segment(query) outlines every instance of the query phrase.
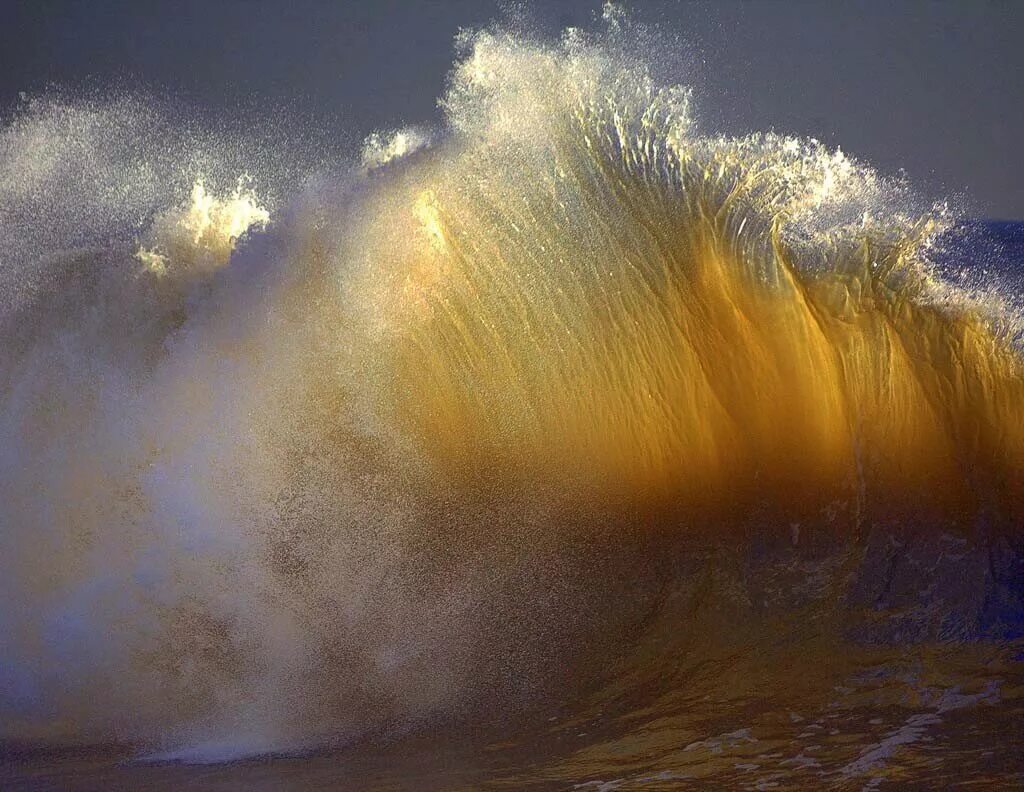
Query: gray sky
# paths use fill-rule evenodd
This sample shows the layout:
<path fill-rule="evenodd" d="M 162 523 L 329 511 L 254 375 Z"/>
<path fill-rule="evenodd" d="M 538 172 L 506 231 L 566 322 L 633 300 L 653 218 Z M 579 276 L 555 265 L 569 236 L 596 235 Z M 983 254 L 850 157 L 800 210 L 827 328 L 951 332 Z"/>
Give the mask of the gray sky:
<path fill-rule="evenodd" d="M 871 162 L 889 174 L 902 169 L 930 196 L 965 192 L 974 215 L 1024 219 L 1024 2 L 971 0 L 959 2 L 803 2 L 796 0 L 663 1 L 626 3 L 642 21 L 681 38 L 688 66 L 677 78 L 698 87 L 700 114 L 719 130 L 733 132 L 767 129 L 813 136 Z M 0 109 L 13 108 L 19 92 L 37 93 L 50 85 L 99 88 L 113 84 L 170 92 L 202 107 L 216 108 L 254 102 L 287 103 L 332 124 L 355 141 L 376 128 L 431 120 L 453 55 L 452 40 L 458 28 L 480 26 L 501 15 L 501 4 L 492 0 L 436 2 L 269 0 L 0 0 Z M 567 1 L 530 4 L 541 31 L 588 24 L 599 2 Z"/>

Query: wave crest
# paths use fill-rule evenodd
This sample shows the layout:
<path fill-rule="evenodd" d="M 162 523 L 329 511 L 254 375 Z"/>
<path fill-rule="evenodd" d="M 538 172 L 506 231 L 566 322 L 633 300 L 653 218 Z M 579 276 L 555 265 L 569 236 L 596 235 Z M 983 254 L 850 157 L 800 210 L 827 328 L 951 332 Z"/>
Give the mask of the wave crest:
<path fill-rule="evenodd" d="M 696 135 L 684 88 L 658 88 L 638 63 L 622 64 L 598 47 L 571 41 L 558 50 L 487 33 L 474 37 L 444 103 L 454 135 L 433 157 L 383 186 L 368 215 L 375 217 L 365 274 L 385 332 L 369 333 L 384 406 L 447 469 L 469 477 L 494 469 L 533 480 L 578 475 L 617 497 L 668 500 L 684 508 L 716 502 L 749 510 L 751 498 L 818 512 L 836 500 L 862 502 L 865 489 L 886 508 L 936 506 L 959 515 L 976 511 L 979 488 L 1007 508 L 1020 509 L 1016 483 L 1024 469 L 1024 415 L 1020 357 L 1003 325 L 984 303 L 938 279 L 928 257 L 931 244 L 951 223 L 943 208 L 916 212 L 910 189 L 814 142 L 769 135 L 732 139 Z"/>

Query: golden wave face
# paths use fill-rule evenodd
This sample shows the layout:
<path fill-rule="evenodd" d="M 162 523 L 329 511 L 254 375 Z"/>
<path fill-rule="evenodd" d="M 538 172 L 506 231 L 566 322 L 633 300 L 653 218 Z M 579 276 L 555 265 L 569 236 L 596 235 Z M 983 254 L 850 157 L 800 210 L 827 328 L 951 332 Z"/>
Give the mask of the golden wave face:
<path fill-rule="evenodd" d="M 466 480 L 494 475 L 507 482 L 576 481 L 614 502 L 660 504 L 687 510 L 776 501 L 812 511 L 871 495 L 913 507 L 961 511 L 993 491 L 1002 505 L 1019 509 L 1024 456 L 1024 383 L 1020 357 L 986 306 L 934 279 L 927 263 L 927 244 L 945 225 L 941 213 L 898 214 L 902 188 L 820 145 L 781 138 L 709 139 L 692 134 L 685 91 L 657 88 L 641 70 L 608 78 L 614 64 L 584 44 L 529 52 L 498 36 L 480 35 L 455 75 L 447 103 L 454 139 L 384 182 L 367 259 L 379 322 L 369 346 L 386 420 L 400 425 L 447 475 Z"/>

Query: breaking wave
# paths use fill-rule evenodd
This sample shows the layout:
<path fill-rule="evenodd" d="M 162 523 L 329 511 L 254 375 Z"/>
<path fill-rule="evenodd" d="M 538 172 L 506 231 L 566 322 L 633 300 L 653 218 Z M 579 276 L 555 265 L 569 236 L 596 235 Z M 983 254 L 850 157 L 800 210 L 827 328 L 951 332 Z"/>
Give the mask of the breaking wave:
<path fill-rule="evenodd" d="M 713 135 L 694 120 L 689 89 L 659 83 L 617 18 L 608 32 L 547 42 L 497 28 L 461 36 L 439 127 L 373 134 L 360 158 L 325 163 L 287 136 L 195 131 L 144 99 L 80 102 L 45 97 L 22 106 L 0 133 L 0 524 L 0 737 L 125 742 L 162 755 L 212 759 L 308 746 L 457 719 L 494 720 L 596 683 L 625 637 L 668 619 L 683 633 L 703 605 L 666 605 L 719 560 L 761 542 L 839 560 L 813 596 L 790 580 L 778 607 L 827 607 L 842 634 L 884 640 L 856 611 L 891 565 L 893 536 L 911 534 L 919 552 L 956 535 L 985 549 L 993 574 L 972 584 L 970 603 L 919 616 L 918 634 L 964 638 L 1011 629 L 1021 611 L 1010 573 L 1024 520 L 1024 386 L 1016 292 L 948 254 L 962 230 L 952 209 L 924 204 L 909 187 L 819 143 L 770 133 L 738 138 Z"/>

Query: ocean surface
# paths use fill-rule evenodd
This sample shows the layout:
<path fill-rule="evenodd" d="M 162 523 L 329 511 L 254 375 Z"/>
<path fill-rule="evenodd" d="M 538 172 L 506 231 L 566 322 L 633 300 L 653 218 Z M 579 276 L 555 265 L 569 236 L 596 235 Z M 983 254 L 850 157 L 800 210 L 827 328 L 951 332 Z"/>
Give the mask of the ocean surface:
<path fill-rule="evenodd" d="M 690 90 L 660 77 L 661 40 L 608 10 L 601 32 L 567 31 L 555 42 L 503 27 L 461 34 L 438 124 L 375 132 L 357 155 L 269 110 L 262 120 L 213 125 L 145 94 L 27 96 L 0 126 L 0 783 L 3 790 L 348 790 L 1003 789 L 1024 787 L 1024 223 L 973 220 L 968 207 L 933 200 L 843 151 L 771 131 L 732 138 L 708 128 Z"/>

